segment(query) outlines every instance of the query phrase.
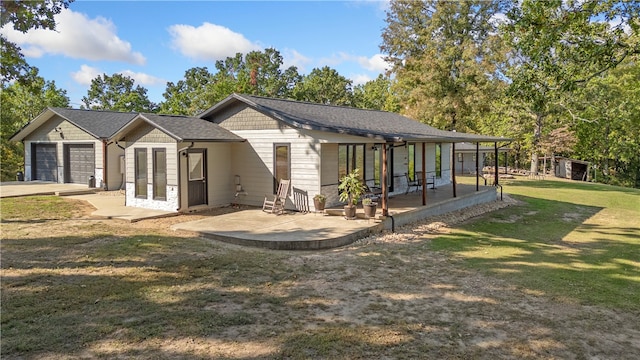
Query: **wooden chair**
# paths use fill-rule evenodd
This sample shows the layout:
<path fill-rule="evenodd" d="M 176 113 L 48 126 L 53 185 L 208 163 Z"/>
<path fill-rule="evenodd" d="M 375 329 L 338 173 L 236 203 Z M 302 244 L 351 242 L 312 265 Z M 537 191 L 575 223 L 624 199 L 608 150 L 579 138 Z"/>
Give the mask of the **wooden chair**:
<path fill-rule="evenodd" d="M 281 179 L 278 186 L 277 193 L 274 195 L 265 195 L 262 211 L 269 212 L 276 214 L 280 214 L 284 212 L 284 208 L 285 204 L 287 198 L 290 185 L 290 180 Z"/>

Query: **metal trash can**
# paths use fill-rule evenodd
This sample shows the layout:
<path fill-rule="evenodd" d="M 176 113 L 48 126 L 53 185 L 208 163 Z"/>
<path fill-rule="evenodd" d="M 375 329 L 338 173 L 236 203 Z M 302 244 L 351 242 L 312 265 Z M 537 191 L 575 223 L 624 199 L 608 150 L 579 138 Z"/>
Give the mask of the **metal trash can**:
<path fill-rule="evenodd" d="M 16 180 L 19 181 L 24 181 L 24 173 L 22 171 L 18 171 L 16 175 Z"/>
<path fill-rule="evenodd" d="M 96 186 L 96 181 L 94 176 L 92 175 L 90 175 L 88 181 L 88 187 L 91 188 L 95 188 Z"/>

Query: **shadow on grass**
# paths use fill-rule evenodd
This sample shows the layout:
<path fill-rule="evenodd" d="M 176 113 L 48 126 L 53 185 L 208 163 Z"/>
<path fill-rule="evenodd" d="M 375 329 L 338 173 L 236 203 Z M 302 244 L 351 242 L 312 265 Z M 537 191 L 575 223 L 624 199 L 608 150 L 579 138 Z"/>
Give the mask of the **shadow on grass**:
<path fill-rule="evenodd" d="M 517 285 L 567 302 L 599 305 L 627 310 L 640 311 L 640 226 L 624 227 L 587 221 L 598 214 L 603 208 L 580 205 L 573 203 L 518 196 L 526 205 L 503 209 L 480 218 L 434 240 L 431 249 L 449 251 L 469 267 L 501 275 Z"/>

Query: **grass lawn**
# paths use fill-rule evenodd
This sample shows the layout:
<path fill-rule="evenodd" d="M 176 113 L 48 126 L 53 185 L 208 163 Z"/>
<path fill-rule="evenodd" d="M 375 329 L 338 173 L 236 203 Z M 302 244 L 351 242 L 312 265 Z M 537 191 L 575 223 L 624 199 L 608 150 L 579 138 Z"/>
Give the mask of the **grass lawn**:
<path fill-rule="evenodd" d="M 168 230 L 169 223 L 186 219 L 187 215 L 130 223 L 89 218 L 79 202 L 56 197 L 3 198 L 0 229 L 1 317 L 0 358 L 5 359 L 101 359 L 122 358 L 165 359 L 366 359 L 379 358 L 496 359 L 585 358 L 636 359 L 640 347 L 640 191 L 598 185 L 556 181 L 517 180 L 505 185 L 505 191 L 522 202 L 434 233 L 418 224 L 338 249 L 309 252 L 273 251 L 235 246 Z"/>
<path fill-rule="evenodd" d="M 519 179 L 504 182 L 504 191 L 523 202 L 523 206 L 500 210 L 479 221 L 474 221 L 460 226 L 449 234 L 433 241 L 432 249 L 448 251 L 463 262 L 464 266 L 498 275 L 523 287 L 567 301 L 640 311 L 640 190 L 571 181 Z M 463 182 L 475 181 L 475 178 L 463 178 Z"/>

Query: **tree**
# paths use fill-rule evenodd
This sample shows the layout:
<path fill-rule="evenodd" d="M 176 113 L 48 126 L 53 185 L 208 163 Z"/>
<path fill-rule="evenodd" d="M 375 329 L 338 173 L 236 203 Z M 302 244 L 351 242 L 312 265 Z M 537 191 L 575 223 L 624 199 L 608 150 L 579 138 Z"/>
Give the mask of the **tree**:
<path fill-rule="evenodd" d="M 489 108 L 483 105 L 490 102 L 489 96 L 494 93 L 494 82 L 499 81 L 498 66 L 502 52 L 494 18 L 503 8 L 503 1 L 470 0 L 456 1 L 431 1 L 392 0 L 387 14 L 387 27 L 383 30 L 381 50 L 388 55 L 385 59 L 393 64 L 391 71 L 396 77 L 396 91 L 407 115 L 430 125 L 451 130 L 468 130 L 474 128 L 474 119 L 489 112 Z"/>
<path fill-rule="evenodd" d="M 166 91 L 162 94 L 166 100 L 159 105 L 159 112 L 167 114 L 194 115 L 202 112 L 210 107 L 211 103 L 207 96 L 207 90 L 214 81 L 213 74 L 210 73 L 206 67 L 198 67 L 189 69 L 185 72 L 184 79 L 179 81 L 175 84 L 172 82 L 167 83 Z"/>
<path fill-rule="evenodd" d="M 353 90 L 353 106 L 360 108 L 367 109 L 381 110 L 393 112 L 397 112 L 401 109 L 399 103 L 392 91 L 392 83 L 390 79 L 380 74 L 375 80 L 371 80 L 362 85 L 357 85 Z"/>
<path fill-rule="evenodd" d="M 600 181 L 620 185 L 640 188 L 640 68 L 639 57 L 624 61 L 620 66 L 604 75 L 593 79 L 590 83 L 576 94 L 575 102 L 583 106 L 576 111 L 576 120 L 574 126 L 578 142 L 575 148 L 575 153 L 579 158 L 590 161 L 594 165 L 597 172 L 595 177 Z"/>
<path fill-rule="evenodd" d="M 147 90 L 139 85 L 134 88 L 134 80 L 127 76 L 120 74 L 115 74 L 111 76 L 104 74 L 92 80 L 87 96 L 82 98 L 83 108 L 97 110 L 129 111 L 140 112 L 154 112 L 157 106 L 149 100 L 147 94 Z"/>
<path fill-rule="evenodd" d="M 12 24 L 13 29 L 25 33 L 31 29 L 46 29 L 55 30 L 55 24 L 54 16 L 60 13 L 63 9 L 67 8 L 73 0 L 46 0 L 33 1 L 3 0 L 0 4 L 0 28 L 8 24 Z M 36 79 L 28 77 L 34 74 L 30 67 L 25 60 L 20 48 L 14 43 L 7 40 L 5 36 L 0 35 L 0 44 L 1 48 L 0 53 L 0 77 L 3 86 L 7 83 L 17 80 L 23 83 Z"/>
<path fill-rule="evenodd" d="M 510 83 L 507 96 L 516 99 L 524 105 L 533 125 L 531 166 L 531 172 L 537 172 L 539 151 L 543 134 L 554 129 L 549 129 L 548 117 L 555 113 L 570 111 L 569 104 L 572 92 L 596 77 L 615 67 L 631 55 L 640 53 L 640 44 L 637 37 L 639 22 L 640 3 L 621 1 L 565 1 L 561 0 L 547 1 L 525 0 L 514 4 L 507 14 L 509 20 L 503 26 L 502 33 L 513 50 L 509 59 L 510 67 L 507 73 Z M 619 23 L 615 26 L 610 25 L 613 20 Z M 624 32 L 628 28 L 632 35 Z"/>
<path fill-rule="evenodd" d="M 213 92 L 215 98 L 211 100 L 219 101 L 234 92 L 263 96 L 281 98 L 291 97 L 292 88 L 300 79 L 297 68 L 292 66 L 282 71 L 283 58 L 277 49 L 267 48 L 263 52 L 257 51 L 250 52 L 244 56 L 239 52 L 235 57 L 228 57 L 223 61 L 216 61 L 217 72 L 214 77 Z"/>
<path fill-rule="evenodd" d="M 15 180 L 16 172 L 22 170 L 24 151 L 21 143 L 10 142 L 9 138 L 40 113 L 47 107 L 69 107 L 69 100 L 65 90 L 57 88 L 54 82 L 49 82 L 38 76 L 37 69 L 32 68 L 27 76 L 33 80 L 27 84 L 16 82 L 0 89 L 0 145 L 1 181 Z"/>
<path fill-rule="evenodd" d="M 320 69 L 315 68 L 307 75 L 303 77 L 301 81 L 296 84 L 293 90 L 293 96 L 295 100 L 331 105 L 341 105 L 348 106 L 352 104 L 352 81 L 341 75 L 334 69 L 326 66 Z"/>

